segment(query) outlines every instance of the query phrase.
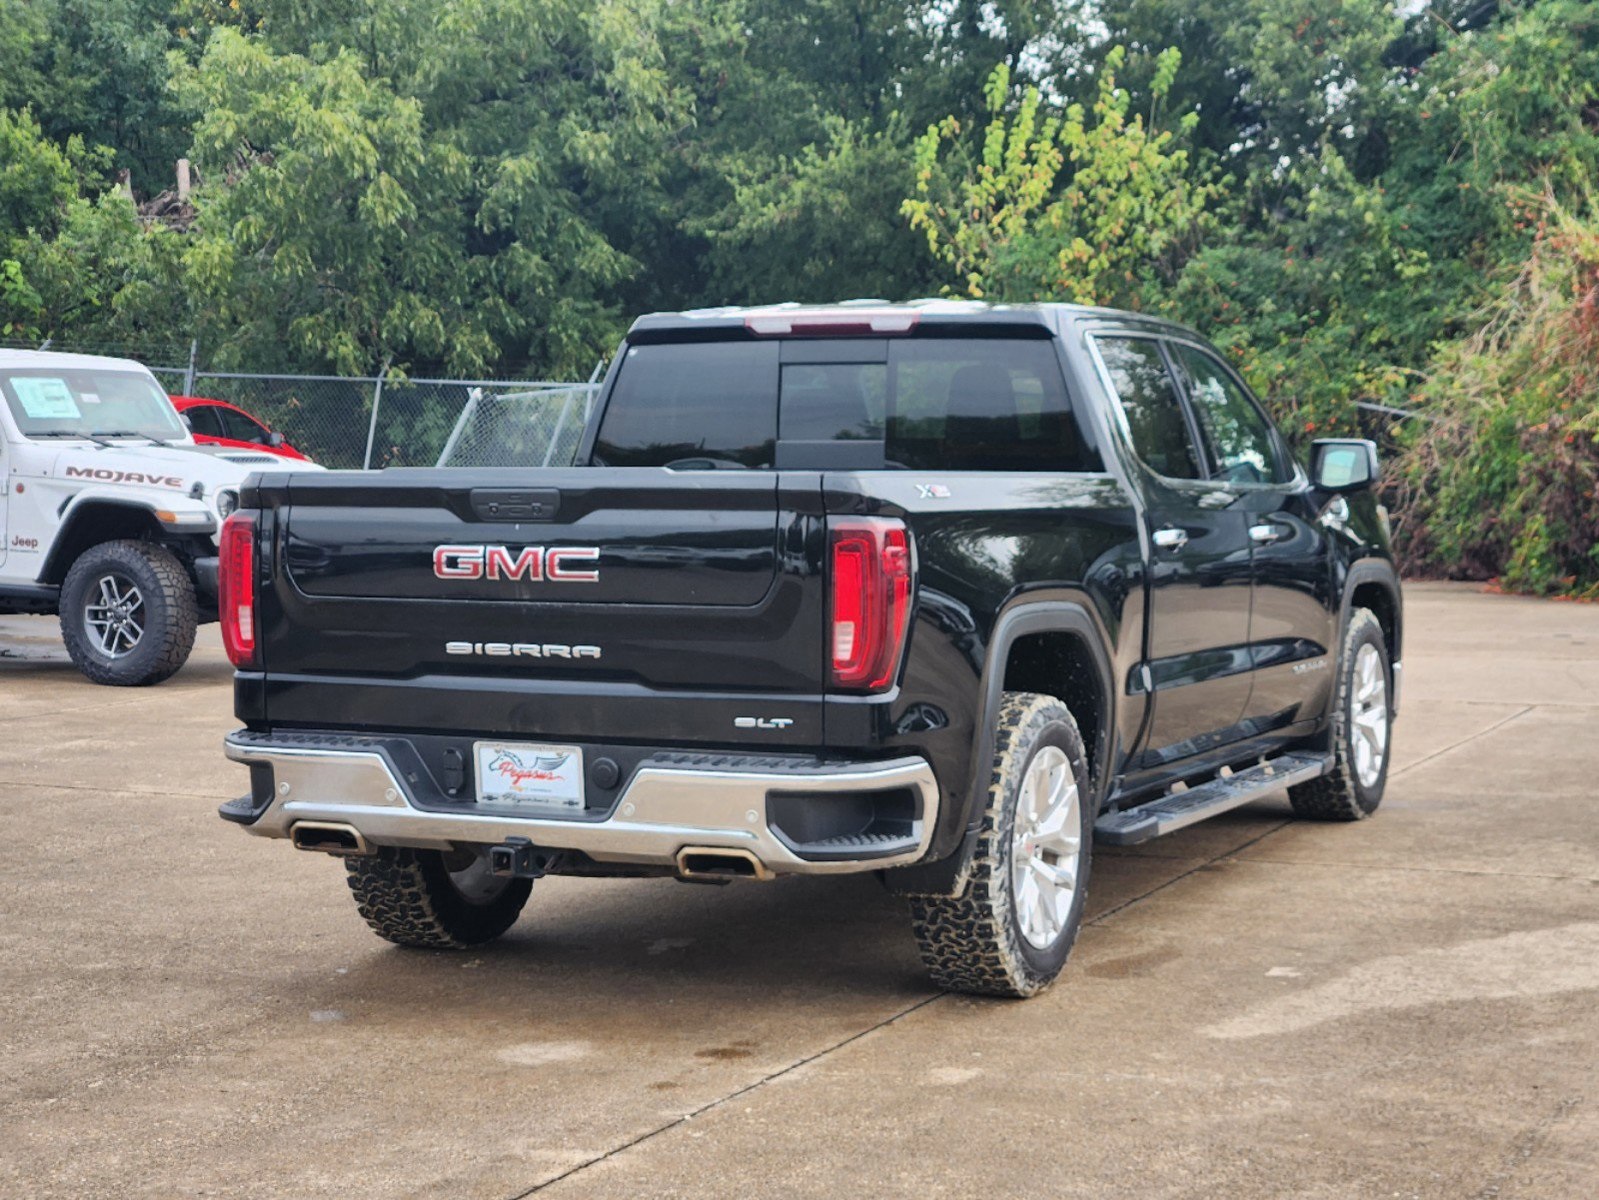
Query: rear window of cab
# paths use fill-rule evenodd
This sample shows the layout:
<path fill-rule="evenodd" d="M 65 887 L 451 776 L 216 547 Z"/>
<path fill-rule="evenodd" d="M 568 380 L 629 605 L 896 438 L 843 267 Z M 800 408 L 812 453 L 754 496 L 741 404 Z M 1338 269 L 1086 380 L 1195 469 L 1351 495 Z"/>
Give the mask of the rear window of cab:
<path fill-rule="evenodd" d="M 1051 340 L 1044 339 L 923 337 L 821 339 L 642 344 L 627 347 L 596 435 L 592 456 L 595 465 L 672 467 L 678 469 L 919 469 L 1095 473 L 1103 466 L 1082 435 Z"/>

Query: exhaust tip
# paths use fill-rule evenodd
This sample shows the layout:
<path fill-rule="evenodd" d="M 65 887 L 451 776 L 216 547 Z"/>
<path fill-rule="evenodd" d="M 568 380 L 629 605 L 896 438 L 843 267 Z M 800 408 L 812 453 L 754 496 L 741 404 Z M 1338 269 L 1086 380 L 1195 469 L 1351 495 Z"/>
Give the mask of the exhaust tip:
<path fill-rule="evenodd" d="M 290 839 L 295 848 L 306 851 L 319 852 L 340 857 L 368 856 L 374 852 L 361 833 L 352 826 L 340 823 L 299 821 L 290 829 Z"/>
<path fill-rule="evenodd" d="M 683 847 L 676 855 L 676 864 L 679 877 L 686 880 L 705 881 L 726 881 L 736 879 L 770 880 L 775 876 L 755 854 L 745 850 L 710 847 Z"/>

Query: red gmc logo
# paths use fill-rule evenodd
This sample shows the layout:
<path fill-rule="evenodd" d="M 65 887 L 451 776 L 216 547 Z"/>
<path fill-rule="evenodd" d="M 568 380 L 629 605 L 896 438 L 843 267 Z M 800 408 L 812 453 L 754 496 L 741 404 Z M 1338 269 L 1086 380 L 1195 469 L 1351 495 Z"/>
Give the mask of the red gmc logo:
<path fill-rule="evenodd" d="M 442 579 L 462 579 L 519 580 L 582 583 L 598 582 L 598 568 L 585 568 L 574 564 L 598 563 L 600 551 L 598 547 L 554 547 L 528 546 L 515 551 L 500 545 L 440 545 L 433 551 L 433 568 L 435 576 Z"/>

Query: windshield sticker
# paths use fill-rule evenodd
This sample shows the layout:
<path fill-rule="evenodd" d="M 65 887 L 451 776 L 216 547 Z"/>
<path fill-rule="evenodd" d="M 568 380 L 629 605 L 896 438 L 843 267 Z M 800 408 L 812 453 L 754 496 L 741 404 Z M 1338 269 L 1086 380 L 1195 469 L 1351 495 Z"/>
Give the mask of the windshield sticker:
<path fill-rule="evenodd" d="M 51 377 L 13 377 L 11 383 L 28 417 L 37 420 L 70 420 L 80 418 L 81 413 L 65 380 Z"/>

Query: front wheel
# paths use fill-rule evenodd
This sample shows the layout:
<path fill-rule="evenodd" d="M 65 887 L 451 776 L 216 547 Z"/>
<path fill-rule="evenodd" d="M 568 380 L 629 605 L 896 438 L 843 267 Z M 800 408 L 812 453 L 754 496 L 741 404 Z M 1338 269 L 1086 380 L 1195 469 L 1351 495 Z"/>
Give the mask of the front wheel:
<path fill-rule="evenodd" d="M 422 948 L 464 948 L 489 942 L 513 926 L 531 893 L 531 879 L 496 876 L 489 869 L 488 855 L 465 851 L 445 852 L 402 848 L 382 848 L 373 855 L 346 859 L 348 882 L 362 916 L 377 935 L 399 945 Z"/>
<path fill-rule="evenodd" d="M 1293 811 L 1302 818 L 1341 821 L 1361 820 L 1375 811 L 1383 798 L 1389 763 L 1389 746 L 1392 724 L 1392 671 L 1386 638 L 1377 617 L 1368 609 L 1353 610 L 1338 663 L 1336 703 L 1333 732 L 1333 766 L 1326 775 L 1288 789 Z"/>
<path fill-rule="evenodd" d="M 162 682 L 183 666 L 192 651 L 199 617 L 192 579 L 173 554 L 163 546 L 135 540 L 114 540 L 90 547 L 81 554 L 68 571 L 60 592 L 59 609 L 63 640 L 70 657 L 83 675 L 93 682 L 113 686 L 140 686 Z"/>
<path fill-rule="evenodd" d="M 1001 706 L 993 773 L 968 887 L 959 898 L 916 898 L 911 901 L 914 930 L 924 962 L 936 984 L 951 991 L 1018 998 L 1034 995 L 1050 985 L 1063 968 L 1081 923 L 1089 872 L 1093 814 L 1083 742 L 1071 712 L 1055 697 L 1028 693 L 1007 693 Z"/>

